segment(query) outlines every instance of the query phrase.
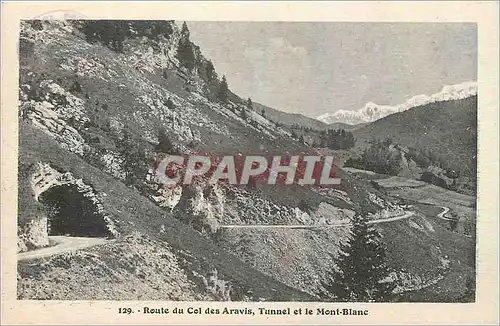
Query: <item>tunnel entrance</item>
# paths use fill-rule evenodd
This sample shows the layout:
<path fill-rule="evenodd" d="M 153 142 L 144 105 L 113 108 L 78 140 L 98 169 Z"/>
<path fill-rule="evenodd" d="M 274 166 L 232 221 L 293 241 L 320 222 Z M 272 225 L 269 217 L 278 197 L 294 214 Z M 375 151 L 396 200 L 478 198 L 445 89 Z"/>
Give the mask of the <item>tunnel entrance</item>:
<path fill-rule="evenodd" d="M 53 236 L 64 235 L 84 237 L 106 237 L 111 235 L 107 227 L 104 217 L 99 211 L 94 202 L 79 191 L 77 185 L 73 184 L 66 184 L 55 186 L 42 193 L 38 200 L 48 208 L 48 235 Z"/>

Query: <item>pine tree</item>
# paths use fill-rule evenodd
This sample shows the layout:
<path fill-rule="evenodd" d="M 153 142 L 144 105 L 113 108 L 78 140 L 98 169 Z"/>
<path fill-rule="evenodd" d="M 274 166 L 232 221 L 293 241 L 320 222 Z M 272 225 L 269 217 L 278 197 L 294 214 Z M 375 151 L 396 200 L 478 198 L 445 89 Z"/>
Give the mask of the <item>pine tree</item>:
<path fill-rule="evenodd" d="M 190 70 L 194 68 L 195 62 L 195 57 L 194 53 L 193 46 L 190 40 L 190 34 L 186 22 L 184 22 L 182 27 L 181 36 L 179 40 L 178 48 L 177 53 L 177 57 L 183 66 Z"/>
<path fill-rule="evenodd" d="M 125 128 L 122 139 L 118 142 L 117 147 L 119 152 L 123 158 L 123 163 L 122 167 L 125 173 L 125 182 L 129 185 L 134 184 L 143 179 L 147 171 L 147 166 L 146 162 L 147 160 L 146 155 L 143 148 L 138 147 L 136 142 L 131 133 L 129 133 Z"/>
<path fill-rule="evenodd" d="M 247 106 L 249 109 L 253 109 L 253 103 L 251 99 L 252 98 L 248 98 L 247 102 Z"/>
<path fill-rule="evenodd" d="M 225 76 L 223 76 L 221 82 L 219 86 L 218 95 L 217 93 L 217 98 L 220 102 L 227 103 L 228 99 L 228 86 L 227 81 Z"/>
<path fill-rule="evenodd" d="M 184 39 L 185 38 L 189 39 L 190 35 L 190 33 L 186 22 L 184 20 L 181 31 L 181 35 Z"/>
<path fill-rule="evenodd" d="M 215 69 L 212 62 L 209 59 L 206 64 L 206 76 L 208 81 L 212 81 L 216 76 Z"/>
<path fill-rule="evenodd" d="M 381 242 L 380 235 L 376 229 L 367 225 L 367 218 L 359 215 L 353 218 L 353 223 L 350 237 L 347 243 L 341 245 L 338 259 L 334 259 L 336 263 L 336 268 L 330 274 L 330 280 L 324 284 L 327 291 L 335 296 L 338 301 L 349 302 L 381 302 L 388 301 L 395 286 L 392 282 L 388 281 L 388 277 L 390 271 L 385 262 L 385 250 Z"/>

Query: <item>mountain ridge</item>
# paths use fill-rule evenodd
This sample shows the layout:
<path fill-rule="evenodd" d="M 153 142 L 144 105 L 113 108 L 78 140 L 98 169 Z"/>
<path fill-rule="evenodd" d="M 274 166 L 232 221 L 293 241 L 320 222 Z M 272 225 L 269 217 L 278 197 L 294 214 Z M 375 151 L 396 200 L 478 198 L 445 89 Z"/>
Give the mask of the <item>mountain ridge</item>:
<path fill-rule="evenodd" d="M 340 122 L 355 125 L 361 123 L 370 123 L 392 114 L 406 111 L 412 108 L 422 106 L 427 104 L 445 101 L 462 99 L 477 95 L 477 81 L 467 81 L 457 84 L 444 86 L 440 92 L 430 95 L 421 94 L 412 97 L 403 103 L 394 106 L 388 105 L 380 105 L 373 102 L 366 103 L 364 107 L 358 110 L 339 110 L 333 113 L 326 113 L 316 117 L 316 119 L 328 124 Z"/>
<path fill-rule="evenodd" d="M 370 142 L 374 139 L 382 140 L 389 139 L 396 144 L 423 153 L 432 161 L 430 165 L 438 165 L 446 171 L 454 171 L 460 173 L 456 183 L 461 187 L 465 187 L 466 193 L 475 194 L 476 174 L 477 132 L 477 95 L 470 97 L 431 103 L 387 116 L 353 131 L 358 142 L 357 146 L 362 146 Z"/>

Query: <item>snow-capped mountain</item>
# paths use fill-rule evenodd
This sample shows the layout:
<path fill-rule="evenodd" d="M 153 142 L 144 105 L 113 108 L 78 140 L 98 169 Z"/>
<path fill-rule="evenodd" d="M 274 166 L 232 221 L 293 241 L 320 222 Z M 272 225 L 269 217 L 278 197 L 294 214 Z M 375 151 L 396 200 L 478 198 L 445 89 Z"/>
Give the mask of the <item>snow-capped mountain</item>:
<path fill-rule="evenodd" d="M 442 101 L 463 99 L 472 96 L 477 95 L 477 81 L 468 81 L 454 85 L 447 85 L 443 87 L 441 91 L 432 95 L 418 95 L 411 98 L 404 103 L 395 106 L 385 105 L 381 105 L 371 102 L 366 103 L 364 107 L 358 110 L 339 110 L 333 113 L 326 113 L 317 117 L 316 119 L 328 124 L 340 122 L 353 125 L 355 124 L 372 122 L 392 114 L 405 111 L 411 108 Z"/>

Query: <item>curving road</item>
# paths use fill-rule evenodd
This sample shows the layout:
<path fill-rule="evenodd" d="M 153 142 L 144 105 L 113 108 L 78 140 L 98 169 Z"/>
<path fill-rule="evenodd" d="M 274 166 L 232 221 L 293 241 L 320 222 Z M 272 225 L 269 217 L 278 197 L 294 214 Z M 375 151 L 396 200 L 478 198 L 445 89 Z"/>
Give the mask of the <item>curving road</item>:
<path fill-rule="evenodd" d="M 49 239 L 57 244 L 56 245 L 35 250 L 21 253 L 17 253 L 17 260 L 20 261 L 29 260 L 46 257 L 66 252 L 70 252 L 99 245 L 111 241 L 104 238 L 77 237 L 61 236 L 50 236 Z"/>
<path fill-rule="evenodd" d="M 48 238 L 57 244 L 52 246 L 17 254 L 17 260 L 22 261 L 31 260 L 50 256 L 62 253 L 75 251 L 107 243 L 107 242 L 112 241 L 104 238 L 78 237 L 59 236 L 52 236 Z M 321 228 L 328 227 L 342 227 L 351 223 L 349 221 L 334 224 L 312 225 L 228 225 L 221 225 L 220 228 L 276 228 L 299 229 Z M 410 211 L 400 216 L 390 218 L 367 221 L 367 224 L 376 224 L 392 222 L 409 218 L 415 215 L 415 213 Z M 449 209 L 445 210 L 437 216 L 446 219 L 443 215 L 447 213 Z"/>
<path fill-rule="evenodd" d="M 396 221 L 409 218 L 410 217 L 415 215 L 415 213 L 410 211 L 411 212 L 407 212 L 404 214 L 403 215 L 390 218 L 374 220 L 368 221 L 367 224 L 376 224 L 390 222 Z"/>
<path fill-rule="evenodd" d="M 438 218 L 446 220 L 453 220 L 453 219 L 445 217 L 444 215 L 448 213 L 450 209 L 451 208 L 446 207 L 442 206 L 444 207 L 440 207 L 444 210 L 436 216 L 438 217 Z"/>
<path fill-rule="evenodd" d="M 309 225 L 299 225 L 301 224 L 293 225 L 264 225 L 250 224 L 228 225 L 220 225 L 219 228 L 275 228 L 302 229 L 330 227 L 341 227 L 350 224 L 350 221 L 345 221 L 333 224 Z M 415 213 L 410 211 L 400 216 L 389 218 L 368 221 L 367 224 L 377 224 L 397 221 L 399 220 L 406 219 L 415 215 Z"/>

